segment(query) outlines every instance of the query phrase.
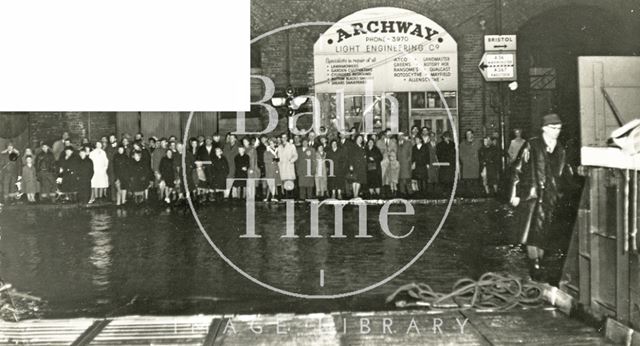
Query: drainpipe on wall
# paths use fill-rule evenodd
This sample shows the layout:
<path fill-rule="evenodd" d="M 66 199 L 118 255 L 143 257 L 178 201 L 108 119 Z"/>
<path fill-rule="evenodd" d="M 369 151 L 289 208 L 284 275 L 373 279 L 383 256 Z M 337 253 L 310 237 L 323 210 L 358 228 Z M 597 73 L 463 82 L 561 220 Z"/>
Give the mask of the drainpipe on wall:
<path fill-rule="evenodd" d="M 487 115 L 486 108 L 487 104 L 486 100 L 487 92 L 486 93 L 487 82 L 483 81 L 481 90 L 482 100 L 482 127 L 483 135 L 487 135 Z"/>
<path fill-rule="evenodd" d="M 501 151 L 501 155 L 502 171 L 504 172 L 506 168 L 506 154 L 505 156 L 506 148 L 505 123 L 504 91 L 503 84 L 505 83 L 500 81 L 501 82 L 497 82 L 498 94 L 498 108 L 499 124 L 499 128 Z M 496 30 L 498 35 L 502 35 L 503 26 L 502 21 L 502 0 L 495 0 L 495 12 Z"/>
<path fill-rule="evenodd" d="M 290 39 L 290 30 L 285 30 L 286 49 L 285 54 L 285 74 L 287 82 L 287 87 L 291 86 L 291 75 L 290 62 L 291 58 Z M 284 26 L 290 25 L 289 20 L 285 20 L 283 23 Z"/>
<path fill-rule="evenodd" d="M 30 146 L 35 147 L 38 143 L 32 138 L 31 127 L 31 114 L 29 113 L 28 112 L 26 116 L 27 118 L 27 136 L 28 140 L 27 140 Z"/>

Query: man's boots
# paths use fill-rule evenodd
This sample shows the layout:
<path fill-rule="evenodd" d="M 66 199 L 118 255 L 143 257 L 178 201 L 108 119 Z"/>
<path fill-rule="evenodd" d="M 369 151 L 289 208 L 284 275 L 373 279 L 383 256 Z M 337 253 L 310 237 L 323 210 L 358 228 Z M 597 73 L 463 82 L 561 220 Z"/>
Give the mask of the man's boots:
<path fill-rule="evenodd" d="M 546 278 L 545 279 L 544 271 L 540 263 L 539 257 L 534 259 L 529 259 L 529 274 L 530 276 L 532 281 L 540 282 L 544 282 Z"/>

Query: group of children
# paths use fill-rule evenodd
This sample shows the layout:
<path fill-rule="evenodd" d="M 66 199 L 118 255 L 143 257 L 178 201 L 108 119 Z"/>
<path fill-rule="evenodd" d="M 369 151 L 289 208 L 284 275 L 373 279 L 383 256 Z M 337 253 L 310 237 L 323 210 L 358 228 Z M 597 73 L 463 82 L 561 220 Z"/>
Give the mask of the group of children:
<path fill-rule="evenodd" d="M 49 151 L 40 152 L 37 157 L 30 149 L 25 150 L 23 155 L 10 143 L 0 154 L 0 176 L 2 192 L 1 195 L 5 201 L 25 195 L 29 202 L 36 202 L 36 195 L 41 191 L 41 198 L 51 197 L 51 194 L 55 194 L 55 179 L 53 167 L 54 161 L 53 157 Z"/>

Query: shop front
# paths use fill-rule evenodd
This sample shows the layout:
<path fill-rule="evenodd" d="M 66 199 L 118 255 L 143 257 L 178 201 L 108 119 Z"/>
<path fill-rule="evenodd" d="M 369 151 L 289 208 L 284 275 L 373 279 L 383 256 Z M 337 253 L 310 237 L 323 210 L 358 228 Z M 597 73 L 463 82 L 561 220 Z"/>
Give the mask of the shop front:
<path fill-rule="evenodd" d="M 314 91 L 320 103 L 323 123 L 330 128 L 354 128 L 364 132 L 376 132 L 386 128 L 406 132 L 413 126 L 429 128 L 438 135 L 453 128 L 452 124 L 456 124 L 458 115 L 458 70 L 457 43 L 441 26 L 423 15 L 404 9 L 386 7 L 365 9 L 354 13 L 337 22 L 321 35 L 314 45 Z"/>

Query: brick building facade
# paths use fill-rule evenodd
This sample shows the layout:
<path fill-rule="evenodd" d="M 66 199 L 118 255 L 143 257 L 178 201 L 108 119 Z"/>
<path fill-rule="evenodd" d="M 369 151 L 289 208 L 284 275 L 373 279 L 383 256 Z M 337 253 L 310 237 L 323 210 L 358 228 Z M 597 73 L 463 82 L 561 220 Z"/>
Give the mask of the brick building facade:
<path fill-rule="evenodd" d="M 252 5 L 252 37 L 257 37 L 284 25 L 307 22 L 335 22 L 357 11 L 374 7 L 396 7 L 411 10 L 434 21 L 444 28 L 458 42 L 459 114 L 459 130 L 472 129 L 478 133 L 489 134 L 499 130 L 499 110 L 504 111 L 507 130 L 514 127 L 523 127 L 526 133 L 533 133 L 538 124 L 537 119 L 546 111 L 556 111 L 566 119 L 569 134 L 577 137 L 579 112 L 577 96 L 576 57 L 580 55 L 640 55 L 640 43 L 633 34 L 640 32 L 640 2 L 631 0 L 609 1 L 583 0 L 546 0 L 536 1 L 514 0 L 367 0 L 351 1 L 329 0 L 324 1 L 306 0 L 253 0 Z M 313 44 L 329 26 L 314 26 L 288 30 L 268 36 L 252 45 L 252 66 L 273 80 L 280 91 L 288 85 L 298 88 L 306 88 L 313 85 Z M 484 52 L 484 34 L 518 34 L 518 90 L 510 91 L 503 85 L 503 108 L 499 107 L 498 83 L 485 82 L 478 69 L 478 64 Z M 540 92 L 531 88 L 532 80 L 539 80 L 531 74 L 541 70 L 554 72 L 549 78 L 556 80 L 548 85 Z"/>
<path fill-rule="evenodd" d="M 251 34 L 254 39 L 284 25 L 306 22 L 335 22 L 359 10 L 376 7 L 397 7 L 413 11 L 430 19 L 442 26 L 458 43 L 458 108 L 460 132 L 469 128 L 481 134 L 491 134 L 499 129 L 498 84 L 485 82 L 478 69 L 478 63 L 483 53 L 483 35 L 500 33 L 518 35 L 518 49 L 517 56 L 519 88 L 515 91 L 503 90 L 506 128 L 522 127 L 527 135 L 533 133 L 541 114 L 550 110 L 558 111 L 566 120 L 569 136 L 578 136 L 579 109 L 577 92 L 576 57 L 582 55 L 640 55 L 640 41 L 636 38 L 640 30 L 640 1 L 636 0 L 396 0 L 323 0 L 251 0 Z M 34 145 L 42 140 L 51 141 L 67 130 L 75 141 L 85 136 L 93 140 L 110 133 L 131 133 L 141 130 L 175 134 L 180 138 L 185 125 L 187 113 L 159 113 L 158 117 L 167 120 L 149 123 L 149 117 L 138 112 L 122 113 L 92 112 L 32 113 L 22 132 L 0 140 L 0 149 L 10 140 L 26 145 Z M 288 85 L 298 88 L 313 88 L 313 44 L 329 26 L 314 26 L 283 31 L 269 36 L 252 45 L 252 74 L 266 75 L 274 81 L 277 92 L 283 92 Z M 210 113 L 202 114 L 195 122 L 199 132 L 226 132 L 234 129 L 233 114 Z M 0 124 L 19 114 L 4 113 Z M 254 100 L 261 91 L 256 87 L 252 87 Z"/>
<path fill-rule="evenodd" d="M 50 143 L 60 138 L 63 132 L 69 132 L 71 140 L 78 144 L 82 138 L 98 139 L 103 136 L 116 132 L 116 113 L 110 112 L 32 112 L 30 113 L 6 113 L 0 114 L 0 125 L 11 129 L 0 135 L 0 148 L 5 148 L 7 143 L 11 142 L 21 149 L 28 146 L 35 147 L 42 141 Z"/>

